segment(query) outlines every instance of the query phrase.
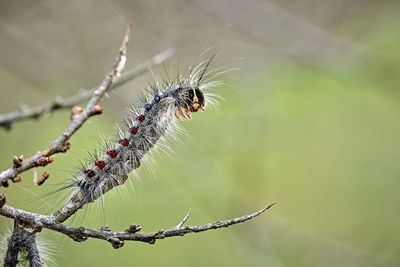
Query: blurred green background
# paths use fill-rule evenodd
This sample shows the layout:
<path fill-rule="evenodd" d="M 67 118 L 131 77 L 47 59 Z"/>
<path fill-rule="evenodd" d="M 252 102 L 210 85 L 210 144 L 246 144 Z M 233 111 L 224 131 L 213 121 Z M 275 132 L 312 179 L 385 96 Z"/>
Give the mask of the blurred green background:
<path fill-rule="evenodd" d="M 77 243 L 56 233 L 44 231 L 40 234 L 50 241 L 56 264 L 62 266 L 341 266 L 400 266 L 399 194 L 400 156 L 400 95 L 398 91 L 400 78 L 400 1 L 356 0 L 324 1 L 309 0 L 237 1 L 111 1 L 0 1 L 0 113 L 7 113 L 23 103 L 33 106 L 50 101 L 57 95 L 70 96 L 82 88 L 89 88 L 99 83 L 111 65 L 128 22 L 134 22 L 133 38 L 128 47 L 128 70 L 166 48 L 174 48 L 175 56 L 164 65 L 172 73 L 180 66 L 188 65 L 223 32 L 220 60 L 227 68 L 240 68 L 221 78 L 228 85 L 220 86 L 215 91 L 227 100 L 220 103 L 220 111 L 212 110 L 195 115 L 193 120 L 181 123 L 189 134 L 181 137 L 183 143 L 173 144 L 172 158 L 155 153 L 154 174 L 139 169 L 140 177 L 106 195 L 104 210 L 97 201 L 68 222 L 96 229 L 107 223 L 114 231 L 126 229 L 130 223 L 141 224 L 144 233 L 169 228 L 177 224 L 191 207 L 192 211 L 188 224 L 195 225 L 238 216 L 253 212 L 272 202 L 278 203 L 266 213 L 249 222 L 224 229 L 157 241 L 155 245 L 127 241 L 122 249 L 114 250 L 107 242 L 95 240 Z M 43 187 L 33 186 L 33 171 L 23 173 L 23 182 L 1 189 L 7 196 L 8 204 L 35 212 L 50 213 L 60 206 L 58 196 L 46 198 L 47 204 L 35 197 L 54 189 L 68 178 L 85 154 L 96 146 L 101 134 L 113 134 L 112 124 L 122 119 L 126 107 L 133 103 L 152 75 L 148 74 L 118 89 L 102 102 L 105 114 L 91 118 L 71 139 L 72 147 L 68 153 L 56 155 L 54 163 L 36 171 L 50 171 L 50 178 Z M 69 111 L 60 111 L 38 120 L 14 123 L 10 132 L 0 128 L 0 169 L 8 168 L 14 155 L 30 156 L 43 149 L 63 131 L 69 122 Z M 12 225 L 12 221 L 1 217 L 0 228 L 3 232 Z M 153 69 L 155 76 L 163 75 L 163 67 Z"/>

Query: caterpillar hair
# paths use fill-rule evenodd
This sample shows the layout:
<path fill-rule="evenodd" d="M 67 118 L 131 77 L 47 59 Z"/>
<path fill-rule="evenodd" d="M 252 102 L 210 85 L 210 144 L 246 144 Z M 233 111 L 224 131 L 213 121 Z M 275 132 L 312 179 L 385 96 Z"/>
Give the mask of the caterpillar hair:
<path fill-rule="evenodd" d="M 38 235 L 34 232 L 26 230 L 18 224 L 17 219 L 14 222 L 14 228 L 12 232 L 10 228 L 0 236 L 0 251 L 2 252 L 2 256 L 0 259 L 0 264 L 6 266 L 16 266 L 17 264 L 33 266 L 51 266 L 55 265 L 53 257 L 55 253 L 54 248 L 54 244 L 44 239 L 42 235 Z"/>
<path fill-rule="evenodd" d="M 207 50 L 203 55 L 205 59 L 192 68 L 188 68 L 188 72 L 184 75 L 178 75 L 176 80 L 169 80 L 149 86 L 141 100 L 139 107 L 131 109 L 128 117 L 117 128 L 116 137 L 105 141 L 103 147 L 92 154 L 90 161 L 73 177 L 73 181 L 65 187 L 72 189 L 72 196 L 67 204 L 53 214 L 54 218 L 57 222 L 63 222 L 84 205 L 97 199 L 116 186 L 123 184 L 128 178 L 128 174 L 140 166 L 145 156 L 154 145 L 168 134 L 173 136 L 178 128 L 177 120 L 187 120 L 191 118 L 191 114 L 199 111 L 204 111 L 206 107 L 219 104 L 216 100 L 217 96 L 209 90 L 217 84 L 214 79 L 225 71 L 215 65 L 214 60 L 218 50 L 216 46 Z"/>

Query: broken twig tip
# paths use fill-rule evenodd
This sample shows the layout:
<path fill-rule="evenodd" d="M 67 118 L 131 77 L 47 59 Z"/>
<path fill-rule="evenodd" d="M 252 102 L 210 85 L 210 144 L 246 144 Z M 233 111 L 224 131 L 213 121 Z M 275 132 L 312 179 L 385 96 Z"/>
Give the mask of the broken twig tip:
<path fill-rule="evenodd" d="M 181 221 L 175 228 L 176 229 L 178 229 L 183 226 L 183 225 L 188 219 L 191 213 L 191 208 L 190 208 L 187 213 L 186 215 Z"/>
<path fill-rule="evenodd" d="M 267 210 L 276 204 L 278 203 L 274 202 L 270 204 L 265 207 L 264 210 Z"/>

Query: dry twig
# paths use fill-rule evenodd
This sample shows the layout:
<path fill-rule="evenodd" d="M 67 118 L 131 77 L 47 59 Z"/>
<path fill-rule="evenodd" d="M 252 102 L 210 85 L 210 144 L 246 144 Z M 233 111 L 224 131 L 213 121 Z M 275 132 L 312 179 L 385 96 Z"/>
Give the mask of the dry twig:
<path fill-rule="evenodd" d="M 27 226 L 37 229 L 46 228 L 67 235 L 75 241 L 80 242 L 87 240 L 89 238 L 102 239 L 110 242 L 114 248 L 118 248 L 124 245 L 124 241 L 138 241 L 153 244 L 159 239 L 177 236 L 182 236 L 191 233 L 196 233 L 229 226 L 247 221 L 256 217 L 264 212 L 274 205 L 276 203 L 273 203 L 254 213 L 247 215 L 223 221 L 218 221 L 211 223 L 201 225 L 181 227 L 181 222 L 178 226 L 165 230 L 161 230 L 151 233 L 136 233 L 141 230 L 141 227 L 137 225 L 132 225 L 126 230 L 122 232 L 111 232 L 108 226 L 98 230 L 89 229 L 84 227 L 74 227 L 56 222 L 56 221 L 52 215 L 48 216 L 28 212 L 5 205 L 0 210 L 1 215 L 11 218 L 16 218 Z M 189 217 L 189 212 L 182 222 Z"/>
<path fill-rule="evenodd" d="M 93 87 L 95 88 L 81 90 L 76 94 L 67 98 L 63 98 L 60 96 L 55 97 L 53 101 L 32 108 L 24 104 L 22 104 L 14 111 L 4 114 L 0 114 L 0 126 L 8 130 L 11 129 L 12 123 L 19 121 L 31 119 L 36 119 L 46 114 L 63 109 L 69 109 L 80 103 L 81 103 L 90 99 L 93 93 L 98 87 Z M 146 72 L 153 67 L 162 63 L 172 55 L 172 49 L 168 49 L 156 55 L 152 58 L 144 62 L 137 67 L 133 69 L 126 71 L 116 83 L 111 87 L 114 88 L 119 87 Z"/>
<path fill-rule="evenodd" d="M 71 144 L 67 141 L 83 124 L 89 117 L 101 113 L 101 108 L 98 104 L 105 93 L 111 88 L 119 86 L 144 73 L 154 66 L 160 64 L 172 55 L 172 50 L 168 49 L 149 60 L 127 73 L 117 82 L 126 61 L 126 45 L 128 41 L 128 36 L 131 30 L 131 25 L 125 36 L 114 65 L 100 86 L 93 93 L 93 89 L 83 91 L 63 101 L 59 100 L 55 103 L 46 104 L 23 113 L 14 112 L 0 116 L 0 126 L 5 122 L 10 123 L 15 120 L 26 118 L 34 114 L 40 114 L 61 108 L 70 107 L 91 97 L 85 109 L 72 114 L 71 118 L 71 122 L 67 129 L 54 141 L 50 144 L 49 148 L 44 151 L 38 151 L 34 156 L 20 161 L 18 165 L 13 164 L 12 167 L 0 173 L 0 186 L 8 186 L 8 180 L 11 180 L 21 173 L 32 168 L 39 166 L 45 166 L 53 161 L 52 155 L 62 152 L 66 152 Z"/>

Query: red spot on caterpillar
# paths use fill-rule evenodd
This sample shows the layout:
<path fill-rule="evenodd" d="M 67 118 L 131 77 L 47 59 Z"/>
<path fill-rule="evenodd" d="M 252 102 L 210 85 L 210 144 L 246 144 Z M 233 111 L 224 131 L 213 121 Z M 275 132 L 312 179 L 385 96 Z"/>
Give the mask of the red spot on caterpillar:
<path fill-rule="evenodd" d="M 132 134 L 136 134 L 137 132 L 137 128 L 136 127 L 132 127 L 130 130 L 131 135 Z"/>
<path fill-rule="evenodd" d="M 103 161 L 95 161 L 95 165 L 100 169 L 102 170 L 105 166 L 105 162 Z"/>
<path fill-rule="evenodd" d="M 95 172 L 91 170 L 85 170 L 84 173 L 90 178 L 94 176 L 95 174 Z"/>
<path fill-rule="evenodd" d="M 126 146 L 125 147 L 129 145 L 129 142 L 126 138 L 124 139 L 119 140 L 119 142 L 122 146 Z"/>
<path fill-rule="evenodd" d="M 108 150 L 107 153 L 111 158 L 115 158 L 117 156 L 117 152 L 114 150 Z"/>
<path fill-rule="evenodd" d="M 139 121 L 142 122 L 144 121 L 145 117 L 144 115 L 140 115 L 138 118 Z"/>

